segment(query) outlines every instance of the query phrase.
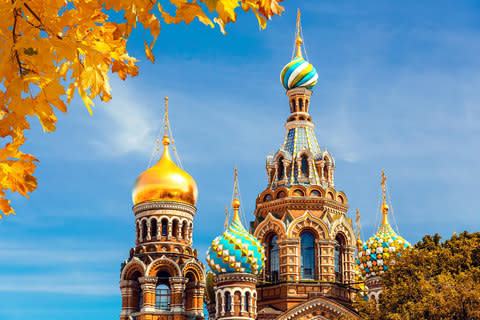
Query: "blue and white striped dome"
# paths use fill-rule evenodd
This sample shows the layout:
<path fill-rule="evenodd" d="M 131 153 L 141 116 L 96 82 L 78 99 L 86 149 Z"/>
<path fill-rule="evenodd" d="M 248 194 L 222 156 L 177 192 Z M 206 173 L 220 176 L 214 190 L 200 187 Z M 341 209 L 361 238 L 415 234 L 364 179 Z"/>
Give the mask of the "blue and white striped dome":
<path fill-rule="evenodd" d="M 301 87 L 311 89 L 317 84 L 318 76 L 316 69 L 300 55 L 300 56 L 297 55 L 294 59 L 283 68 L 280 77 L 282 83 L 285 89 L 289 90 L 295 88 Z"/>

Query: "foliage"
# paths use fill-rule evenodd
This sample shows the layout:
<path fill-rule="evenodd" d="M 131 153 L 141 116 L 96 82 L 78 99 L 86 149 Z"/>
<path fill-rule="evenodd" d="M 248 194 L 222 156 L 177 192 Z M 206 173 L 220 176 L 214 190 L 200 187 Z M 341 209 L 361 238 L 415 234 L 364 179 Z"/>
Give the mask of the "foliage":
<path fill-rule="evenodd" d="M 37 181 L 33 175 L 37 160 L 33 155 L 22 152 L 20 148 L 25 142 L 24 131 L 30 129 L 29 117 L 37 117 L 45 131 L 54 131 L 56 121 L 55 108 L 65 113 L 76 90 L 91 114 L 94 98 L 98 97 L 105 102 L 112 98 L 108 72 L 117 73 L 122 80 L 138 74 L 136 59 L 128 55 L 126 48 L 127 40 L 138 23 L 150 31 L 153 40 L 148 44 L 144 41 L 147 58 L 154 62 L 152 48 L 160 32 L 160 22 L 177 24 L 183 21 L 187 25 L 196 18 L 205 25 L 214 26 L 213 22 L 219 25 L 221 32 L 225 34 L 225 23 L 236 22 L 237 14 L 234 10 L 240 7 L 245 11 L 252 11 L 256 16 L 261 27 L 265 28 L 267 19 L 283 11 L 276 0 L 172 0 L 166 4 L 157 0 L 0 0 L 0 90 L 0 136 L 3 140 L 0 152 L 0 215 L 14 213 L 6 194 L 7 190 L 26 196 L 37 187 Z M 166 7 L 175 11 L 174 15 L 167 12 Z M 207 15 L 215 16 L 212 21 Z"/>
<path fill-rule="evenodd" d="M 385 289 L 380 296 L 377 307 L 374 301 L 364 301 L 360 298 L 355 304 L 362 318 L 374 320 L 427 319 L 480 319 L 480 233 L 470 233 L 464 232 L 459 235 L 453 235 L 451 239 L 440 242 L 441 237 L 437 234 L 433 236 L 426 236 L 410 250 L 405 250 L 397 260 L 394 266 L 382 276 Z"/>

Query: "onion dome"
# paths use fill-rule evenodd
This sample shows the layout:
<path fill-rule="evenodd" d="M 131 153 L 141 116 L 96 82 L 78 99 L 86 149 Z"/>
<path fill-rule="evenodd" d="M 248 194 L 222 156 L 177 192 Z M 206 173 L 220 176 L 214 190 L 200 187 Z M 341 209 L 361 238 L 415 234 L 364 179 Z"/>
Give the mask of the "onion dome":
<path fill-rule="evenodd" d="M 139 175 L 133 187 L 132 196 L 134 204 L 150 201 L 171 201 L 185 203 L 194 206 L 196 202 L 198 193 L 196 182 L 189 174 L 177 166 L 170 157 L 169 148 L 170 140 L 168 136 L 167 127 L 168 121 L 167 104 L 168 98 L 165 98 L 166 104 L 165 135 L 162 142 L 164 146 L 164 151 L 162 156 L 156 164 Z"/>
<path fill-rule="evenodd" d="M 264 248 L 256 238 L 247 232 L 240 220 L 238 210 L 239 212 L 240 203 L 236 195 L 232 204 L 234 211 L 233 219 L 225 232 L 214 239 L 207 253 L 207 261 L 212 271 L 216 274 L 233 273 L 237 272 L 248 273 L 256 275 L 262 271 L 264 263 Z"/>
<path fill-rule="evenodd" d="M 382 223 L 374 236 L 370 238 L 359 248 L 356 262 L 360 269 L 361 273 L 365 279 L 383 274 L 388 268 L 397 255 L 400 255 L 400 251 L 407 247 L 411 247 L 410 243 L 394 232 L 387 219 L 389 208 L 385 200 L 385 176 L 382 171 L 382 174 L 383 204 L 381 208 L 383 217 Z"/>
<path fill-rule="evenodd" d="M 303 41 L 300 35 L 300 13 L 298 10 L 297 21 L 297 34 L 295 44 L 296 42 L 296 55 L 291 62 L 290 62 L 282 69 L 280 77 L 281 82 L 285 89 L 290 90 L 290 89 L 303 87 L 304 88 L 311 89 L 317 84 L 318 76 L 317 72 L 313 65 L 308 62 L 303 58 L 301 50 L 301 45 Z"/>

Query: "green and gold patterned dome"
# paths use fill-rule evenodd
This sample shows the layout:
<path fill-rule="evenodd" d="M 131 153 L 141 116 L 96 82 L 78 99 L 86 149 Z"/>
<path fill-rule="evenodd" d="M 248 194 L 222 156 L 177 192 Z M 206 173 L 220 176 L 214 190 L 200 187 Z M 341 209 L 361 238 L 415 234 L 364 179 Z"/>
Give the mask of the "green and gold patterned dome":
<path fill-rule="evenodd" d="M 371 277 L 381 275 L 390 267 L 392 262 L 400 253 L 404 248 L 411 247 L 410 243 L 400 236 L 393 230 L 388 221 L 388 212 L 389 208 L 385 199 L 385 176 L 383 172 L 382 173 L 383 202 L 381 208 L 383 217 L 382 222 L 375 235 L 374 235 L 365 242 L 358 245 L 358 250 L 356 262 L 362 275 L 365 280 Z"/>

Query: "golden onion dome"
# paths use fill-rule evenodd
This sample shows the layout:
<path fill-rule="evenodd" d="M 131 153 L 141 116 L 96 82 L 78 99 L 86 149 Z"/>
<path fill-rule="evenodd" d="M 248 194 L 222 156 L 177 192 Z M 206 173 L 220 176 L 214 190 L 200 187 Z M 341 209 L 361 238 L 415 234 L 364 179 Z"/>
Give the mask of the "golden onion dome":
<path fill-rule="evenodd" d="M 185 203 L 195 206 L 197 200 L 198 190 L 195 180 L 186 172 L 177 166 L 170 157 L 169 148 L 170 141 L 166 131 L 162 142 L 164 146 L 164 151 L 162 156 L 158 162 L 153 166 L 140 174 L 136 180 L 133 188 L 132 195 L 133 201 L 135 205 L 139 203 L 150 201 L 171 201 Z M 166 123 L 168 123 L 168 117 L 166 112 Z"/>

